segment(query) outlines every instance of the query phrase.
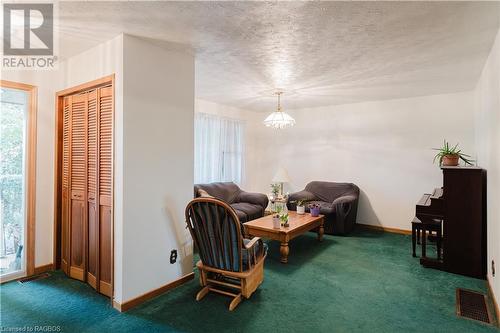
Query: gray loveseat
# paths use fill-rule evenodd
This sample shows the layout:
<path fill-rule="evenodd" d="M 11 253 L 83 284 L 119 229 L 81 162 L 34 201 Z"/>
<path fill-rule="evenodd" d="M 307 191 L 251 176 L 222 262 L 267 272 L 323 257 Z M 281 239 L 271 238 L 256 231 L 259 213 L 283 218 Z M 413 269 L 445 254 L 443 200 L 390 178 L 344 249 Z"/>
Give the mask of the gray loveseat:
<path fill-rule="evenodd" d="M 252 193 L 243 191 L 234 182 L 215 182 L 217 183 L 203 184 L 196 184 L 194 187 L 194 191 L 195 197 L 200 197 L 205 191 L 209 195 L 227 203 L 235 210 L 240 222 L 245 222 L 259 218 L 264 216 L 264 211 L 268 204 L 268 199 L 267 195 L 259 193 Z"/>
<path fill-rule="evenodd" d="M 308 205 L 313 203 L 320 205 L 320 213 L 325 215 L 325 233 L 339 235 L 346 235 L 351 231 L 356 221 L 357 210 L 359 194 L 359 189 L 355 184 L 349 183 L 323 182 L 321 181 L 312 181 L 306 185 L 305 190 L 291 194 L 288 199 L 287 206 L 289 210 L 296 210 L 296 205 L 295 201 L 300 200 L 308 200 L 305 211 L 309 211 Z"/>

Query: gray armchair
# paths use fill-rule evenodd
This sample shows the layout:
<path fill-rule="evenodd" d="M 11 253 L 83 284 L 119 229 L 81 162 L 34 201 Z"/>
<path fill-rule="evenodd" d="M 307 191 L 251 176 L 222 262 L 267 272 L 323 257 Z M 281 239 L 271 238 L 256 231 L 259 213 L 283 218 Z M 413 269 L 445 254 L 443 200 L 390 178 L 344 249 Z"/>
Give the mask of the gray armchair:
<path fill-rule="evenodd" d="M 341 183 L 314 181 L 307 184 L 305 190 L 291 194 L 288 199 L 287 206 L 289 210 L 296 210 L 296 205 L 295 201 L 300 200 L 308 200 L 307 204 L 318 204 L 320 207 L 320 213 L 325 215 L 325 233 L 339 235 L 346 235 L 351 231 L 356 221 L 357 210 L 359 194 L 359 188 L 355 185 L 351 183 Z M 310 211 L 309 210 L 306 204 L 306 211 Z"/>
<path fill-rule="evenodd" d="M 235 211 L 241 223 L 262 217 L 268 204 L 268 199 L 267 195 L 259 193 L 252 193 L 241 190 L 234 182 L 216 182 L 215 183 L 205 184 L 196 184 L 194 187 L 194 192 L 195 198 L 202 196 L 210 196 L 223 201 L 230 205 Z"/>

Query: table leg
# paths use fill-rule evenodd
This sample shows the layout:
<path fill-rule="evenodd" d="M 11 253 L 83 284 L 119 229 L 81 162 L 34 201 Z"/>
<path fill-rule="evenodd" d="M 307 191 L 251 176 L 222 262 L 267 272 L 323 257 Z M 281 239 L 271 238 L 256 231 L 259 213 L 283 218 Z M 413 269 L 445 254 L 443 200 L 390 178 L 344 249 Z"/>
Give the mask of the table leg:
<path fill-rule="evenodd" d="M 282 243 L 281 244 L 280 249 L 281 259 L 281 263 L 286 263 L 288 262 L 289 248 L 288 243 L 286 242 Z"/>
<path fill-rule="evenodd" d="M 324 227 L 323 222 L 319 227 L 317 233 L 317 239 L 321 242 L 323 239 L 324 231 Z"/>

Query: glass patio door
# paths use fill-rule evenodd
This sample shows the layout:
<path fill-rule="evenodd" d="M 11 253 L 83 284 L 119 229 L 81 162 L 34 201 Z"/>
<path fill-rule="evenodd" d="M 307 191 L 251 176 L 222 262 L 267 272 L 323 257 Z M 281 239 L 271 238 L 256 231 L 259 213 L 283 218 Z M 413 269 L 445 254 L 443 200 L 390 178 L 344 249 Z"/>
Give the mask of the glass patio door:
<path fill-rule="evenodd" d="M 27 229 L 26 206 L 26 183 L 27 123 L 29 107 L 29 91 L 1 87 L 0 92 L 0 197 L 1 201 L 0 208 L 0 280 L 5 281 L 21 277 L 26 275 L 26 233 Z"/>

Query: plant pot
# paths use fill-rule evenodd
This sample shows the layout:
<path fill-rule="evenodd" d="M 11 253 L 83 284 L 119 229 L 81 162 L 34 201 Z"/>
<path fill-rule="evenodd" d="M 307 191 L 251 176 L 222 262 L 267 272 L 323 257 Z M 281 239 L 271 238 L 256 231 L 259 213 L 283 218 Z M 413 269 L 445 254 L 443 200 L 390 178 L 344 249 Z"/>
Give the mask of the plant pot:
<path fill-rule="evenodd" d="M 281 221 L 279 217 L 277 218 L 278 217 L 274 217 L 272 218 L 273 224 L 273 228 L 278 229 L 280 229 L 281 225 Z"/>
<path fill-rule="evenodd" d="M 288 214 L 285 214 L 280 217 L 281 222 L 281 226 L 286 227 L 290 226 L 288 224 L 288 218 L 289 220 Z"/>
<path fill-rule="evenodd" d="M 457 155 L 444 155 L 442 159 L 442 166 L 458 166 L 459 162 L 459 156 Z"/>
<path fill-rule="evenodd" d="M 305 214 L 305 206 L 297 206 L 296 208 L 296 212 L 298 215 L 302 215 Z"/>
<path fill-rule="evenodd" d="M 310 209 L 310 213 L 312 217 L 318 217 L 320 213 L 320 207 L 313 207 L 311 208 Z"/>

